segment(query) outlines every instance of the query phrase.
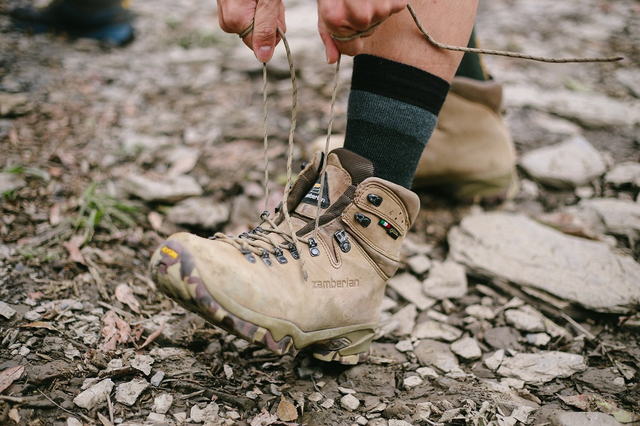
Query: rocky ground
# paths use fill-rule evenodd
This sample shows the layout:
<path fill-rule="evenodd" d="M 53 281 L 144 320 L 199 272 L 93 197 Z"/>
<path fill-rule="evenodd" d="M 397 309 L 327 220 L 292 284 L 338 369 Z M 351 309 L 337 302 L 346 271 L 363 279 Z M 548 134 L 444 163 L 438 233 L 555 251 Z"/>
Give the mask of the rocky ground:
<path fill-rule="evenodd" d="M 264 204 L 262 160 L 262 80 L 260 67 L 238 39 L 217 29 L 214 3 L 202 0 L 135 2 L 137 40 L 118 50 L 87 40 L 70 41 L 48 36 L 26 37 L 12 31 L 6 14 L 0 18 L 0 423 L 39 425 L 189 424 L 530 425 L 606 425 L 639 423 L 640 307 L 640 205 L 637 200 L 640 184 L 640 5 L 624 0 L 584 0 L 580 2 L 486 0 L 481 4 L 477 30 L 484 47 L 555 56 L 625 56 L 623 62 L 595 64 L 547 64 L 486 56 L 489 72 L 505 86 L 506 118 L 520 155 L 521 188 L 515 199 L 498 206 L 458 205 L 421 191 L 422 212 L 404 249 L 404 268 L 389 283 L 380 329 L 369 362 L 353 367 L 324 364 L 305 355 L 278 357 L 212 327 L 159 294 L 146 274 L 150 253 L 165 236 L 182 228 L 207 236 L 218 230 L 235 234 L 255 225 Z M 322 47 L 316 35 L 313 1 L 288 2 L 288 33 L 299 75 L 299 105 L 294 164 L 307 160 L 311 141 L 326 132 L 334 68 L 324 64 Z M 282 49 L 269 67 L 271 209 L 282 191 L 292 89 Z M 350 60 L 344 59 L 333 130 L 344 131 Z M 2 13 L 20 1 L 0 3 Z"/>

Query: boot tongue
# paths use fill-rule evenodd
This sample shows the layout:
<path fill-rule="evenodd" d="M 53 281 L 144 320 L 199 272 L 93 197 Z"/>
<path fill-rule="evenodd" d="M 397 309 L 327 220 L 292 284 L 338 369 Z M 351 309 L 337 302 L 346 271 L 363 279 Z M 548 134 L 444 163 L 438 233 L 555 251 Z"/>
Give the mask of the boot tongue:
<path fill-rule="evenodd" d="M 323 186 L 321 205 L 321 214 L 328 209 L 341 198 L 349 188 L 353 188 L 348 193 L 352 194 L 353 189 L 359 184 L 366 179 L 373 176 L 374 168 L 371 162 L 352 152 L 341 148 L 333 150 L 328 156 Z M 295 210 L 296 213 L 308 218 L 315 218 L 317 206 L 320 193 L 322 176 L 319 176 L 315 184 L 301 201 Z"/>

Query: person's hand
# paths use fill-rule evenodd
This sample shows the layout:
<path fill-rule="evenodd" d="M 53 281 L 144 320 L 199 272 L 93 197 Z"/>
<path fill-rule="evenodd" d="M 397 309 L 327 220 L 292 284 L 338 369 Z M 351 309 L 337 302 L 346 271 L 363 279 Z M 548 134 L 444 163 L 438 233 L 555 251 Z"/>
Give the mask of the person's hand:
<path fill-rule="evenodd" d="M 217 0 L 219 24 L 224 32 L 241 34 L 253 24 L 253 30 L 243 38 L 244 43 L 253 50 L 257 59 L 262 62 L 267 62 L 272 58 L 275 46 L 280 39 L 277 32 L 278 27 L 285 33 L 286 29 L 284 14 L 286 9 L 282 0 Z"/>
<path fill-rule="evenodd" d="M 318 27 L 321 38 L 325 46 L 327 61 L 335 64 L 341 53 L 351 56 L 357 55 L 362 52 L 364 45 L 363 37 L 368 37 L 374 32 L 375 28 L 361 36 L 349 41 L 337 41 L 331 36 L 348 37 L 360 32 L 368 30 L 380 23 L 392 15 L 401 11 L 406 8 L 407 0 L 318 0 Z"/>

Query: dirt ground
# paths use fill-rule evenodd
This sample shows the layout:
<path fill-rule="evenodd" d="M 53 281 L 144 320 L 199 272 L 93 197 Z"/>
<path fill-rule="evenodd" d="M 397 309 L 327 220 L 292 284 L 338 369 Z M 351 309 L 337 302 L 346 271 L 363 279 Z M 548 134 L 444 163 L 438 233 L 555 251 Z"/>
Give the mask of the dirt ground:
<path fill-rule="evenodd" d="M 0 298 L 11 311 L 0 317 L 0 424 L 50 425 L 103 424 L 281 424 L 342 425 L 462 424 L 477 425 L 558 424 L 552 412 L 605 411 L 627 425 L 638 421 L 640 398 L 636 371 L 640 368 L 639 328 L 624 323 L 631 315 L 608 315 L 572 308 L 569 319 L 541 300 L 528 297 L 525 301 L 570 331 L 571 336 L 554 338 L 542 348 L 523 341 L 524 333 L 503 337 L 521 352 L 562 351 L 585 357 L 588 369 L 565 378 L 498 389 L 499 377 L 480 360 L 459 360 L 462 373 L 427 375 L 418 387 L 408 386 L 406 380 L 426 365 L 414 352 L 397 349 L 402 337 L 381 333 L 369 362 L 353 367 L 322 363 L 304 354 L 281 357 L 238 339 L 190 314 L 156 291 L 147 270 L 151 253 L 166 236 L 183 229 L 207 236 L 219 231 L 236 234 L 256 225 L 264 203 L 262 159 L 262 69 L 236 37 L 219 31 L 214 2 L 201 0 L 134 2 L 136 41 L 122 48 L 112 48 L 90 40 L 72 40 L 46 35 L 26 36 L 12 30 L 6 11 L 22 2 L 9 0 L 0 5 L 0 95 L 12 95 L 0 101 L 0 171 L 15 180 L 13 189 L 0 194 Z M 520 154 L 564 139 L 539 123 L 558 118 L 558 113 L 543 111 L 534 104 L 539 93 L 566 90 L 588 96 L 597 94 L 638 107 L 639 89 L 620 76 L 640 76 L 640 6 L 631 0 L 586 0 L 578 2 L 487 0 L 480 7 L 477 32 L 484 47 L 555 56 L 625 56 L 623 62 L 592 64 L 545 64 L 486 56 L 490 73 L 505 86 L 506 119 Z M 310 156 L 309 144 L 326 132 L 334 69 L 326 64 L 313 17 L 313 1 L 300 0 L 289 3 L 289 36 L 299 77 L 298 122 L 294 163 L 296 168 Z M 270 209 L 280 202 L 291 113 L 291 84 L 284 55 L 280 50 L 269 69 Z M 482 337 L 486 330 L 506 326 L 503 315 L 471 324 L 464 309 L 482 303 L 496 311 L 515 296 L 525 297 L 510 284 L 471 278 L 466 296 L 433 307 L 447 322 L 477 339 L 486 358 L 498 348 Z M 154 180 L 189 177 L 216 206 L 220 217 L 188 226 L 170 218 L 170 210 L 179 198 L 149 199 L 132 195 L 131 184 L 139 175 Z M 422 245 L 433 246 L 432 259 L 447 258 L 446 233 L 477 206 L 458 204 L 421 191 L 422 211 L 411 236 Z M 626 112 L 619 123 L 599 125 L 562 116 L 562 126 L 573 126 L 613 163 L 639 162 L 640 125 L 624 122 Z M 481 207 L 536 214 L 556 211 L 579 200 L 574 190 L 554 190 L 540 186 L 538 197 L 519 196 L 503 205 Z M 345 59 L 340 77 L 333 132 L 344 132 L 351 60 Z M 105 398 L 83 408 L 74 399 L 99 382 L 112 386 Z M 636 200 L 637 187 L 608 188 L 599 179 L 590 186 L 600 195 Z M 617 239 L 618 249 L 640 260 L 637 237 Z M 409 303 L 389 288 L 387 295 L 396 302 L 391 314 Z M 360 402 L 356 409 L 344 397 L 354 392 Z"/>

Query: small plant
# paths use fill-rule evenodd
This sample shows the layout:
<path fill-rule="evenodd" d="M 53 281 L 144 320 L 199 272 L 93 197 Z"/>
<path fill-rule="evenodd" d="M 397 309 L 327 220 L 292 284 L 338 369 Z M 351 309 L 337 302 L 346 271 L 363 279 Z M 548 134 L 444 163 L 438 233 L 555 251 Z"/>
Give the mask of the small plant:
<path fill-rule="evenodd" d="M 127 204 L 97 190 L 97 186 L 96 182 L 92 182 L 84 192 L 79 204 L 77 217 L 74 220 L 75 229 L 83 232 L 84 240 L 84 244 L 88 243 L 92 239 L 96 229 L 99 227 L 114 232 L 118 231 L 121 227 L 130 228 L 135 227 L 137 223 L 136 218 L 140 211 L 134 206 Z"/>

